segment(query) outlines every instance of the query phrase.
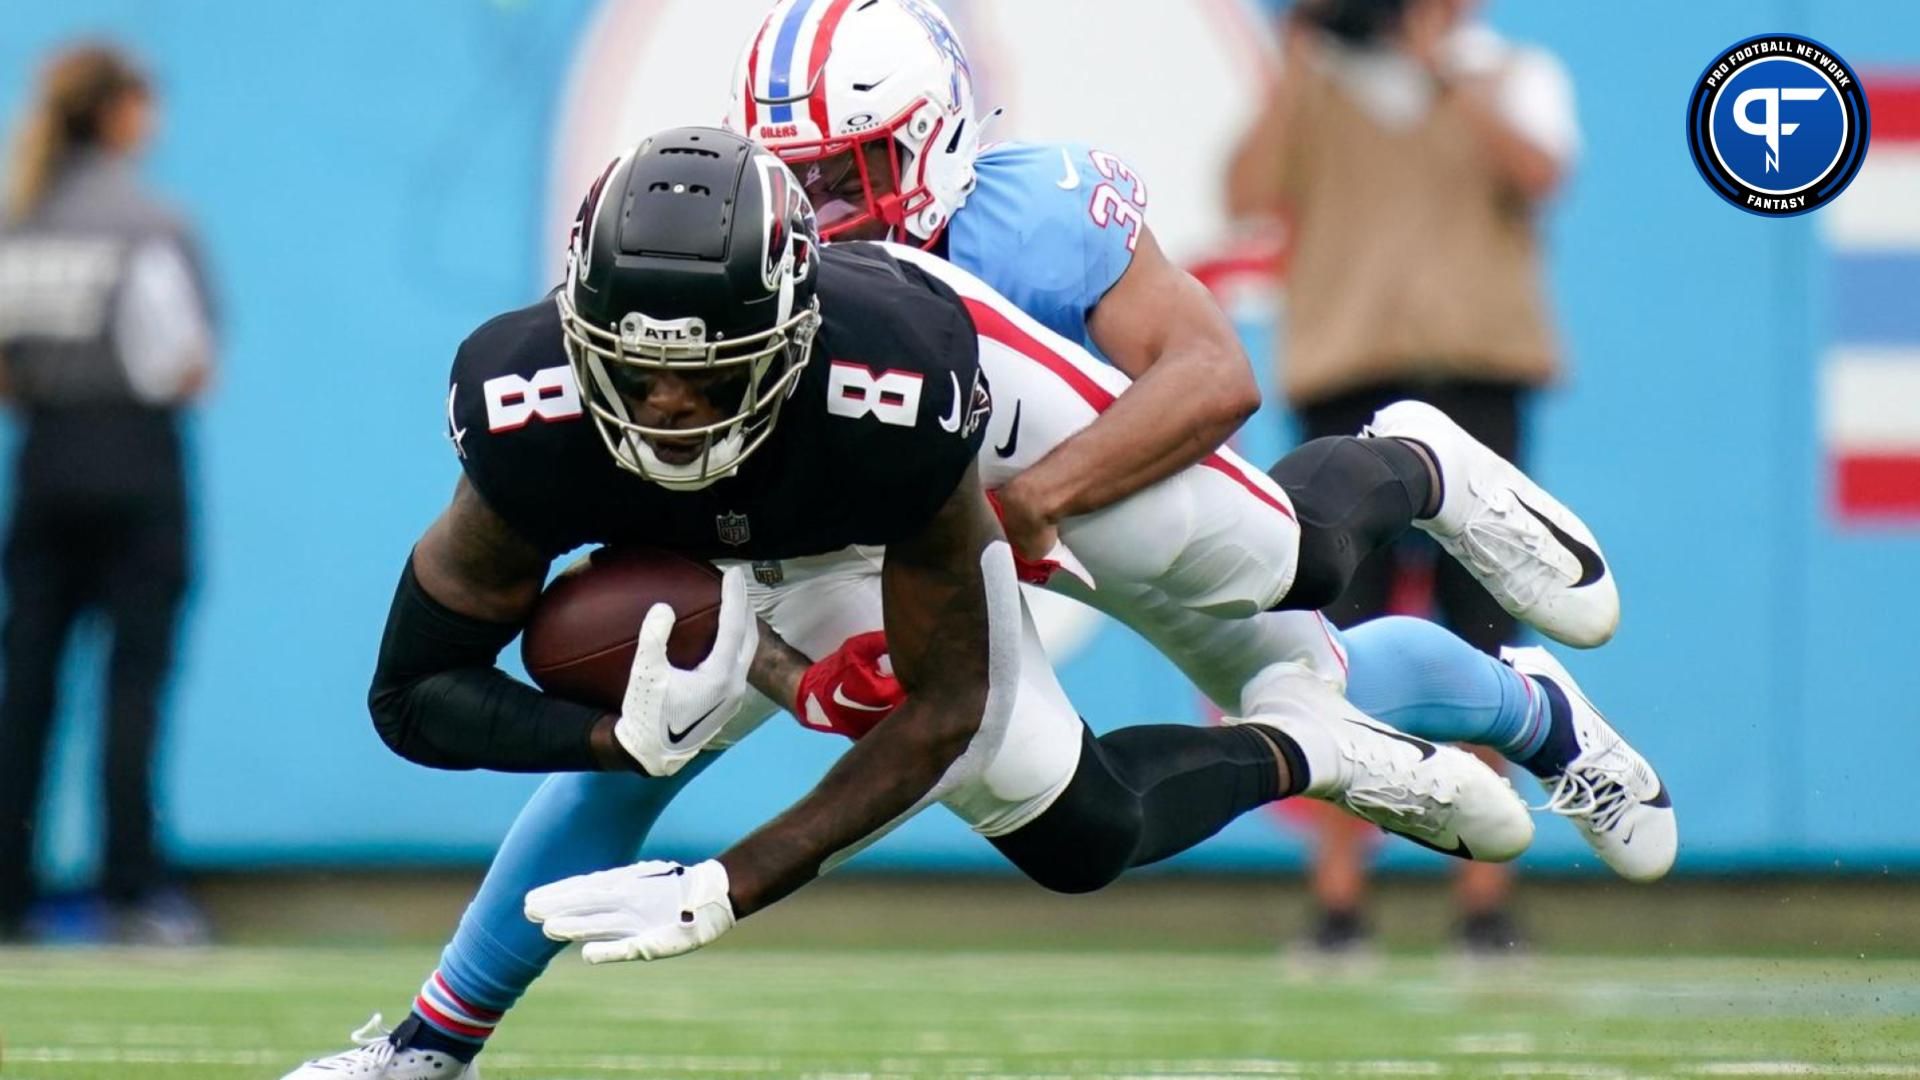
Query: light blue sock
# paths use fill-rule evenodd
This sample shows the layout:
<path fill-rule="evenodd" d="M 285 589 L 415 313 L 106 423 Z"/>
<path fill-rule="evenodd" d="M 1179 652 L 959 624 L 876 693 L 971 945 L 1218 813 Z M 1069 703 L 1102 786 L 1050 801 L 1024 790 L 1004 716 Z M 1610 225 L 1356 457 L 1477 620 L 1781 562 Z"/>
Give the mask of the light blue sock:
<path fill-rule="evenodd" d="M 1366 623 L 1342 633 L 1350 655 L 1348 699 L 1364 712 L 1407 733 L 1438 742 L 1459 742 L 1489 746 L 1515 762 L 1531 756 L 1543 743 L 1549 727 L 1544 697 L 1522 674 L 1474 648 L 1442 626 L 1420 619 L 1393 615 Z"/>
<path fill-rule="evenodd" d="M 539 788 L 519 814 L 441 958 L 440 975 L 461 999 L 488 1010 L 502 1012 L 511 1007 L 565 945 L 546 938 L 523 914 L 525 894 L 534 887 L 574 875 L 616 867 L 633 861 L 653 824 L 680 790 L 720 755 L 700 754 L 670 779 L 618 773 L 578 773 L 553 775 Z"/>

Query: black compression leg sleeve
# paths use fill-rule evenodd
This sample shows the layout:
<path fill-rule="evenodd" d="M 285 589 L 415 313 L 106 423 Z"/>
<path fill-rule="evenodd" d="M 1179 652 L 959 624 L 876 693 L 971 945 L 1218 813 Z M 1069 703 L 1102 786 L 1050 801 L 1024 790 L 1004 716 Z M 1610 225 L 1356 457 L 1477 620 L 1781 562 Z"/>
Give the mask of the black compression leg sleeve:
<path fill-rule="evenodd" d="M 1159 861 L 1207 839 L 1245 811 L 1303 789 L 1308 775 L 1298 749 L 1288 737 L 1243 726 L 1203 728 L 1184 725 L 1145 725 L 1121 729 L 1097 739 L 1087 731 L 1074 777 L 1056 801 L 1032 823 L 991 841 L 1008 859 L 1045 888 L 1067 893 L 1091 892 L 1109 884 L 1126 869 Z M 1281 783 L 1281 764 L 1291 779 L 1284 789 Z"/>
<path fill-rule="evenodd" d="M 1291 497 L 1301 529 L 1299 564 L 1293 587 L 1277 607 L 1292 610 L 1317 610 L 1338 601 L 1363 558 L 1395 541 L 1434 497 L 1434 482 L 1424 458 L 1413 446 L 1394 438 L 1327 437 L 1309 441 L 1281 459 L 1268 473 Z"/>

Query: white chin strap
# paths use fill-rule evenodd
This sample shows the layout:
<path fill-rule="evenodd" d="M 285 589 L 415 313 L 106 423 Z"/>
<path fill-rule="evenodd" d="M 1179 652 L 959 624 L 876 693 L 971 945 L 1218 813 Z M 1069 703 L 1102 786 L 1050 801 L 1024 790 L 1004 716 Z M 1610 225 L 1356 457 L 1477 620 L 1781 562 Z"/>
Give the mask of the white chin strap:
<path fill-rule="evenodd" d="M 636 435 L 628 435 L 622 450 L 631 464 L 637 465 L 649 480 L 669 489 L 686 491 L 702 489 L 732 474 L 737 467 L 745 441 L 744 433 L 737 428 L 725 437 L 714 442 L 703 457 L 685 464 L 670 463 L 660 458 L 650 444 Z"/>

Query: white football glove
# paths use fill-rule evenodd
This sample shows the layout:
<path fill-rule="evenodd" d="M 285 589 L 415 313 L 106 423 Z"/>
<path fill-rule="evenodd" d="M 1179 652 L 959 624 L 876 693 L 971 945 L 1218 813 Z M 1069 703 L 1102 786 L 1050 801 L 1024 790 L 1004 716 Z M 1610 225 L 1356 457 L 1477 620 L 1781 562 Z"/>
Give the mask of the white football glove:
<path fill-rule="evenodd" d="M 747 595 L 744 572 L 736 566 L 723 572 L 716 640 L 707 658 L 690 671 L 674 667 L 667 658 L 666 647 L 676 616 L 667 604 L 653 604 L 643 620 L 621 714 L 613 730 L 619 742 L 650 776 L 672 776 L 707 745 L 736 713 L 748 691 L 747 674 L 758 644 L 758 624 Z"/>
<path fill-rule="evenodd" d="M 525 914 L 550 940 L 587 942 L 581 953 L 591 964 L 668 958 L 691 952 L 714 941 L 734 925 L 735 918 L 729 897 L 729 877 L 720 862 L 709 860 L 689 867 L 669 861 L 644 861 L 625 867 L 572 877 L 534 889 L 525 896 Z"/>

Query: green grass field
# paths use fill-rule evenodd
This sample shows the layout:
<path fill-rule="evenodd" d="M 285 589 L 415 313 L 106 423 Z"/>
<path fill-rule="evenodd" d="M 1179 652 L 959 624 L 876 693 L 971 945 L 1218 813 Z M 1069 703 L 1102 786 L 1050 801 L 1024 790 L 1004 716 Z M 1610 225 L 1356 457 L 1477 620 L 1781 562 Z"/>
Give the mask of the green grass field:
<path fill-rule="evenodd" d="M 1270 953 L 865 951 L 724 948 L 664 964 L 591 969 L 567 955 L 509 1019 L 483 1060 L 488 1080 L 563 1080 L 628 1077 L 1230 1077 L 1269 1076 L 1592 1077 L 1920 1076 L 1920 963 L 1908 961 L 1535 958 L 1513 966 L 1468 968 L 1449 958 L 1393 958 L 1372 974 L 1303 982 Z M 8 1080 L 272 1080 L 306 1056 L 345 1047 L 345 1035 L 376 1007 L 397 1020 L 435 956 L 431 948 L 223 949 L 194 953 L 0 951 L 0 1076 Z"/>

